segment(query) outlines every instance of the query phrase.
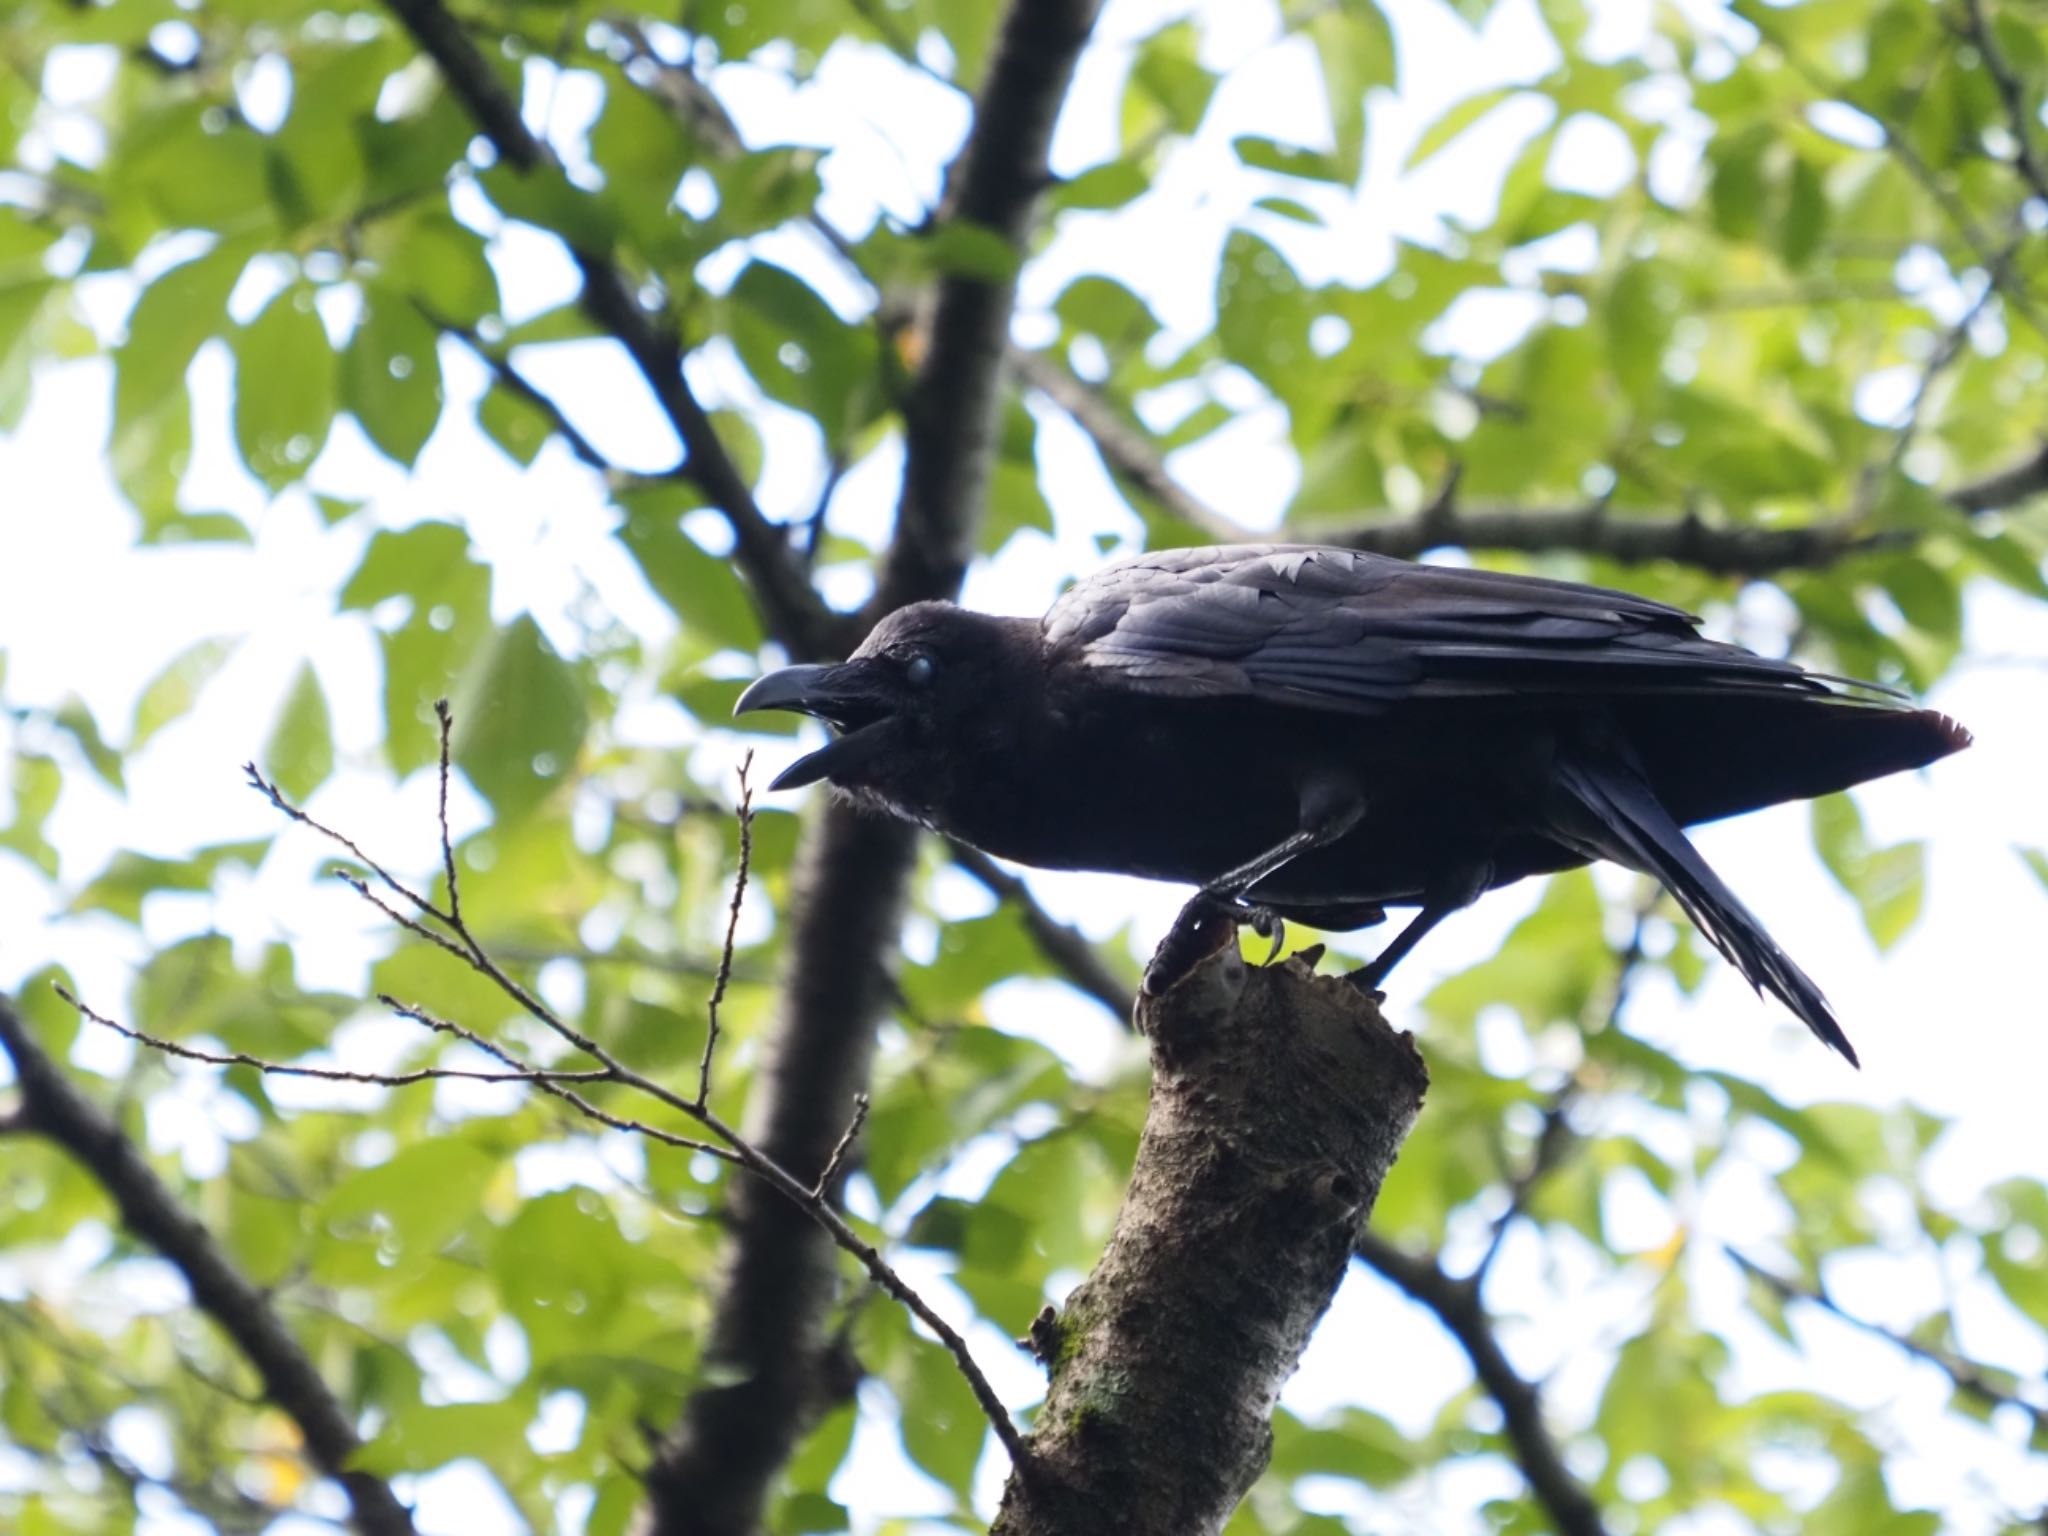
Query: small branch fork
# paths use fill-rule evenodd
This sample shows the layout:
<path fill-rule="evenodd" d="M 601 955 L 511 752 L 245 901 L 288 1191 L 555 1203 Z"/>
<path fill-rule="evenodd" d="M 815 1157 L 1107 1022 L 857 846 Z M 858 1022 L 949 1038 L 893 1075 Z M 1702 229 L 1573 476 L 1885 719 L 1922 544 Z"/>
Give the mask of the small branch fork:
<path fill-rule="evenodd" d="M 397 1074 L 289 1065 L 242 1053 L 216 1053 L 196 1049 L 114 1022 L 63 991 L 65 999 L 92 1021 L 166 1054 L 209 1065 L 250 1067 L 267 1074 L 398 1087 L 441 1078 L 526 1083 L 563 1101 L 588 1121 L 673 1147 L 707 1154 L 757 1177 L 802 1211 L 863 1268 L 878 1287 L 908 1309 L 947 1348 L 1016 1468 L 1026 1471 L 1031 1463 L 1022 1435 L 968 1348 L 966 1341 L 835 1208 L 831 1196 L 865 1124 L 870 1101 L 859 1094 L 845 1130 L 814 1182 L 802 1179 L 768 1155 L 711 1107 L 714 1058 L 720 1036 L 719 1011 L 732 975 L 734 950 L 752 854 L 751 753 L 739 768 L 739 866 L 707 1014 L 707 1030 L 694 1095 L 680 1094 L 627 1065 L 504 970 L 462 916 L 459 876 L 448 813 L 452 713 L 444 699 L 435 705 L 440 731 L 438 822 L 445 906 L 405 884 L 343 833 L 309 816 L 252 763 L 245 768 L 250 783 L 283 814 L 345 850 L 373 879 L 339 868 L 335 876 L 404 930 L 436 946 L 487 979 L 528 1017 L 598 1066 L 575 1071 L 540 1066 L 474 1030 L 383 993 L 377 1000 L 399 1017 L 469 1044 L 500 1064 L 492 1069 L 427 1068 Z M 704 1137 L 686 1135 L 599 1107 L 583 1091 L 598 1084 L 634 1090 L 702 1129 Z"/>
<path fill-rule="evenodd" d="M 1815 1306 L 1856 1329 L 1884 1341 L 1910 1357 L 1932 1365 L 1948 1376 L 1958 1392 L 1991 1409 L 2008 1407 L 2016 1409 L 2030 1418 L 2035 1435 L 2048 1435 L 2048 1407 L 1998 1384 L 1992 1372 L 1974 1362 L 1847 1311 L 1825 1288 L 1789 1279 L 1730 1245 L 1723 1244 L 1723 1253 L 1746 1275 L 1786 1303 L 1802 1303 Z"/>

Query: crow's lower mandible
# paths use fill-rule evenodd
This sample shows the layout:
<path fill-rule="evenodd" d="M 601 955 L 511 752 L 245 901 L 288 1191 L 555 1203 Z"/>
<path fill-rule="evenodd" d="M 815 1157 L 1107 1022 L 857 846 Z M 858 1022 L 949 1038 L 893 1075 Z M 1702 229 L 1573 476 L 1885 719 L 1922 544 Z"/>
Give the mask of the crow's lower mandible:
<path fill-rule="evenodd" d="M 790 667 L 759 679 L 736 707 L 801 711 L 830 723 L 835 738 L 782 773 L 774 789 L 827 780 L 852 797 L 1029 866 L 1115 872 L 1198 885 L 1175 935 L 1222 915 L 1347 930 L 1381 921 L 1388 905 L 1420 910 L 1355 981 L 1373 988 L 1433 925 L 1490 888 L 1603 858 L 1659 878 L 1702 931 L 1754 986 L 1774 993 L 1829 1046 L 1857 1059 L 1824 997 L 1704 861 L 1680 828 L 1925 765 L 1970 744 L 1965 729 L 1880 687 L 1821 675 L 1700 636 L 1692 615 L 1642 598 L 1597 587 L 1308 546 L 1245 545 L 1161 551 L 1116 563 L 1074 585 L 1042 619 L 1000 618 L 926 602 L 891 613 L 844 664 Z M 1172 983 L 1155 960 L 1148 989 Z"/>

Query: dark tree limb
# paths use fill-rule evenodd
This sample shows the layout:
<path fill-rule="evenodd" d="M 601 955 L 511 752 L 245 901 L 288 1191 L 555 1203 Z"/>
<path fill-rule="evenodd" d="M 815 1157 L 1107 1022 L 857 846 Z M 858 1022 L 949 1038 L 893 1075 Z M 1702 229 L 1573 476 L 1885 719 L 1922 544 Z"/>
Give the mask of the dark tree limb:
<path fill-rule="evenodd" d="M 1391 1030 L 1365 996 L 1339 977 L 1316 977 L 1298 960 L 1258 969 L 1246 966 L 1233 941 L 1163 996 L 1143 998 L 1137 1018 L 1152 1047 L 1154 1082 L 1140 1149 L 1115 1232 L 1100 1262 L 1057 1317 L 1042 1316 L 1030 1339 L 1050 1371 L 1049 1393 L 1031 1438 L 1028 1474 L 1011 1476 L 994 1536 L 1203 1536 L 1221 1529 L 1270 1456 L 1272 1407 L 1342 1279 L 1360 1227 L 1420 1107 L 1428 1076 L 1409 1036 Z"/>
<path fill-rule="evenodd" d="M 1432 1259 L 1409 1254 L 1368 1230 L 1359 1235 L 1356 1251 L 1360 1260 L 1432 1310 L 1465 1352 L 1479 1382 L 1500 1409 L 1507 1437 L 1532 1493 L 1549 1514 L 1561 1536 L 1606 1536 L 1606 1528 L 1595 1501 L 1565 1463 L 1560 1448 L 1545 1421 L 1539 1388 L 1516 1371 L 1502 1349 L 1476 1283 L 1451 1276 Z"/>
<path fill-rule="evenodd" d="M 1905 529 L 1874 529 L 1861 516 L 1843 515 L 1792 528 L 1709 523 L 1695 514 L 1616 515 L 1604 501 L 1563 508 L 1460 504 L 1452 495 L 1413 515 L 1372 517 L 1329 539 L 1346 547 L 1411 558 L 1431 548 L 1448 546 L 1536 553 L 1567 551 L 1596 555 L 1627 565 L 1670 560 L 1718 575 L 1749 577 L 1827 568 L 1854 554 L 1913 545 L 1921 535 Z M 2048 444 L 2016 464 L 1945 491 L 1943 499 L 1965 518 L 2006 509 L 2048 493 Z"/>
<path fill-rule="evenodd" d="M 849 621 L 829 609 L 810 585 L 782 529 L 765 516 L 683 374 L 684 347 L 671 321 L 644 308 L 626 274 L 609 253 L 571 248 L 584 282 L 581 303 L 590 318 L 628 353 L 684 446 L 686 459 L 679 469 L 724 517 L 733 534 L 735 562 L 746 576 L 769 630 L 795 657 L 812 658 L 842 653 L 852 642 Z M 388 6 L 436 65 L 504 162 L 525 174 L 561 177 L 550 149 L 525 126 L 516 95 L 440 0 L 387 0 Z"/>
<path fill-rule="evenodd" d="M 21 1101 L 12 1118 L 63 1148 L 85 1168 L 114 1201 L 124 1225 L 179 1271 L 197 1307 L 218 1325 L 262 1379 L 265 1397 L 298 1425 L 308 1457 L 324 1476 L 334 1479 L 349 1497 L 354 1527 L 366 1536 L 416 1536 L 409 1512 L 380 1477 L 349 1467 L 361 1444 L 350 1415 L 282 1321 L 269 1298 L 236 1268 L 217 1240 L 162 1181 L 113 1119 L 75 1086 L 37 1042 L 8 1000 L 0 997 L 0 1042 L 13 1064 Z"/>
<path fill-rule="evenodd" d="M 834 1253 L 812 1224 L 766 1193 L 742 1184 L 734 1190 L 728 1253 L 705 1355 L 734 1379 L 693 1395 L 648 1471 L 645 1530 L 653 1536 L 747 1536 L 758 1526 L 774 1477 L 817 1415 L 850 1385 L 824 1326 L 836 1279 Z M 875 1030 L 895 991 L 889 969 L 916 854 L 916 830 L 828 802 L 807 840 L 778 1026 L 769 1037 L 744 1128 L 746 1137 L 786 1168 L 805 1174 L 826 1168 L 846 1105 L 867 1089 Z M 941 281 L 924 356 L 908 405 L 906 461 L 896 529 L 866 616 L 870 621 L 902 603 L 955 595 L 972 550 L 993 450 L 1014 285 L 955 275 Z M 1052 128 L 1099 0 L 1015 0 L 992 50 L 974 126 L 949 179 L 957 194 L 945 216 L 994 231 L 1021 265 L 1038 196 L 1049 179 L 1046 155 Z"/>
<path fill-rule="evenodd" d="M 1022 382 L 1049 398 L 1085 432 L 1110 470 L 1169 512 L 1217 543 L 1241 542 L 1256 535 L 1188 491 L 1174 478 L 1150 433 L 1119 410 L 1108 397 L 1050 355 L 1018 348 L 1013 351 L 1013 365 Z"/>
<path fill-rule="evenodd" d="M 1411 559 L 1439 547 L 1543 553 L 1576 551 L 1631 565 L 1670 560 L 1718 575 L 1750 577 L 1827 568 L 1850 556 L 1877 549 L 1907 547 L 1919 536 L 1907 530 L 1873 528 L 1863 516 L 1838 515 L 1793 528 L 1711 523 L 1691 512 L 1617 514 L 1605 500 L 1563 507 L 1460 502 L 1453 487 L 1416 513 L 1367 512 L 1340 530 L 1317 535 L 1320 542 Z M 1021 378 L 1061 407 L 1091 439 L 1109 470 L 1174 516 L 1217 541 L 1255 537 L 1181 485 L 1168 469 L 1155 441 L 1095 389 L 1043 353 L 1018 353 L 1015 365 Z M 1942 499 L 1965 517 L 2005 510 L 2048 493 L 2048 443 L 2011 466 L 1946 490 Z"/>
<path fill-rule="evenodd" d="M 1991 76 L 2005 110 L 2014 142 L 2013 163 L 2037 198 L 2048 199 L 2048 161 L 2044 161 L 2035 141 L 2039 131 L 2038 112 L 2029 110 L 2026 85 L 2005 54 L 1986 10 L 1984 0 L 1966 0 L 1967 34 L 1976 45 L 1985 68 Z"/>
<path fill-rule="evenodd" d="M 880 573 L 871 612 L 877 617 L 910 602 L 956 592 L 971 556 L 978 518 L 962 514 L 981 505 L 991 464 L 1001 402 L 1015 294 L 1014 274 L 999 281 L 955 272 L 938 282 L 926 351 L 905 405 L 906 461 L 896 532 Z M 971 134 L 947 181 L 953 192 L 940 218 L 998 236 L 1018 267 L 1027 255 L 1034 211 L 1051 178 L 1047 150 L 1080 53 L 1094 25 L 1101 0 L 1018 0 L 1009 8 L 991 57 Z"/>
<path fill-rule="evenodd" d="M 1023 880 L 1007 871 L 991 857 L 961 842 L 948 844 L 954 862 L 1004 904 L 1014 908 L 1037 948 L 1074 987 L 1091 997 L 1126 1025 L 1132 1021 L 1136 995 L 1134 989 L 1116 974 L 1096 945 L 1078 930 L 1057 920 L 1038 903 Z"/>

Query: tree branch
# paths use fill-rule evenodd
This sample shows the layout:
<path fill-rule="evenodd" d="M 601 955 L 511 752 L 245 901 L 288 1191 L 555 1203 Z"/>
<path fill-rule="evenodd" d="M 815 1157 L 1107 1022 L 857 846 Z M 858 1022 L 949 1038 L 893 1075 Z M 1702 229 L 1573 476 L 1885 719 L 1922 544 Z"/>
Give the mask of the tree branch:
<path fill-rule="evenodd" d="M 1983 0 L 1966 0 L 1967 32 L 1976 45 L 1986 70 L 1990 74 L 2007 114 L 2009 130 L 2015 138 L 2013 162 L 2037 198 L 2048 199 L 2048 170 L 2034 141 L 2039 118 L 2028 110 L 2025 87 L 2006 57 L 1988 17 Z"/>
<path fill-rule="evenodd" d="M 583 281 L 582 306 L 591 319 L 629 354 L 685 448 L 686 460 L 680 470 L 725 518 L 735 538 L 734 560 L 748 579 L 770 631 L 794 656 L 806 658 L 840 654 L 850 645 L 851 621 L 829 609 L 810 585 L 782 530 L 767 519 L 684 376 L 682 344 L 670 322 L 645 310 L 617 262 L 607 254 L 571 247 Z M 440 0 L 385 0 L 439 70 L 503 160 L 523 174 L 561 177 L 552 151 L 525 125 L 515 94 Z"/>
<path fill-rule="evenodd" d="M 1749 1277 L 1786 1302 L 1800 1302 L 1816 1306 L 1851 1326 L 1884 1341 L 1916 1360 L 1931 1364 L 1947 1375 L 1958 1391 L 1988 1408 L 2013 1407 L 2030 1417 L 2036 1436 L 2048 1435 L 2048 1408 L 1997 1385 L 1984 1367 L 1952 1353 L 1925 1344 L 1846 1310 L 1821 1286 L 1809 1287 L 1781 1276 L 1726 1243 L 1722 1251 Z"/>
<path fill-rule="evenodd" d="M 1012 272 L 999 280 L 954 271 L 939 281 L 926 350 L 905 406 L 906 461 L 896 529 L 869 611 L 878 617 L 904 604 L 956 592 L 970 559 L 995 441 L 1015 294 L 1014 271 L 1028 252 L 1033 213 L 1051 178 L 1048 153 L 1052 131 L 1082 48 L 1092 29 L 1101 0 L 1015 0 L 1008 10 L 989 63 L 972 133 L 947 180 L 953 191 L 941 220 L 995 235 L 1007 252 Z"/>
<path fill-rule="evenodd" d="M 346 1491 L 356 1529 L 366 1536 L 416 1536 L 409 1513 L 382 1479 L 349 1465 L 362 1445 L 350 1415 L 276 1312 L 269 1298 L 238 1271 L 216 1239 L 163 1183 L 112 1118 L 76 1088 L 39 1045 L 9 1001 L 0 996 L 0 1044 L 11 1059 L 21 1095 L 20 1114 L 26 1125 L 64 1148 L 100 1183 L 117 1207 L 123 1224 L 181 1273 L 196 1305 L 221 1328 L 262 1378 L 265 1397 L 296 1423 L 311 1461 Z"/>
<path fill-rule="evenodd" d="M 1880 127 L 1884 147 L 1939 208 L 2012 309 L 2038 333 L 2048 338 L 2048 319 L 2039 311 L 2013 261 L 2014 243 L 2001 244 L 1979 224 L 1964 199 L 1916 149 L 1901 124 L 1876 101 L 1867 99 L 1850 102 L 1848 94 L 1797 48 L 1760 11 L 1746 18 L 1818 95 L 1852 104 Z M 2016 208 L 2011 215 L 2015 234 L 2025 229 Z"/>
<path fill-rule="evenodd" d="M 993 858 L 965 844 L 952 840 L 947 847 L 955 863 L 1004 904 L 1013 906 L 1038 949 L 1077 989 L 1089 995 L 1122 1022 L 1132 1022 L 1136 992 L 1115 974 L 1097 947 L 1078 930 L 1055 919 L 1040 906 L 1023 880 L 1003 869 Z"/>
<path fill-rule="evenodd" d="M 1428 1076 L 1409 1036 L 1391 1030 L 1364 995 L 1340 977 L 1317 977 L 1299 960 L 1250 969 L 1232 941 L 1162 997 L 1144 997 L 1137 1018 L 1152 1047 L 1154 1078 L 1141 1144 L 1115 1232 L 1099 1263 L 1057 1316 L 1042 1315 L 1029 1336 L 1052 1378 L 1031 1439 L 1029 1476 L 1011 1476 L 992 1536 L 1207 1536 L 1220 1530 L 1271 1454 L 1271 1408 L 1343 1278 L 1353 1242 L 1419 1109 Z"/>
<path fill-rule="evenodd" d="M 1559 1446 L 1544 1421 L 1539 1389 L 1516 1371 L 1502 1350 L 1476 1284 L 1453 1278 L 1432 1259 L 1409 1254 L 1367 1230 L 1359 1234 L 1355 1250 L 1359 1259 L 1434 1312 L 1465 1352 L 1480 1383 L 1500 1408 L 1507 1437 L 1533 1494 L 1549 1514 L 1561 1536 L 1607 1536 L 1597 1504 L 1565 1464 Z"/>
<path fill-rule="evenodd" d="M 1335 545 L 1411 559 L 1438 547 L 1543 553 L 1564 551 L 1596 555 L 1627 565 L 1673 560 L 1717 575 L 1750 576 L 1826 568 L 1855 553 L 1910 545 L 1917 536 L 1906 529 L 1874 529 L 1858 514 L 1837 515 L 1792 528 L 1713 524 L 1690 512 L 1616 514 L 1605 500 L 1565 507 L 1460 503 L 1453 490 L 1415 513 L 1365 512 L 1344 529 L 1319 536 Z M 1220 541 L 1255 537 L 1174 480 L 1151 436 L 1125 419 L 1105 397 L 1045 354 L 1019 352 L 1015 363 L 1021 378 L 1059 405 L 1089 435 L 1109 469 L 1163 506 L 1170 514 Z M 2020 462 L 1944 492 L 1944 501 L 1967 517 L 2004 509 L 2048 493 L 2048 442 Z"/>
<path fill-rule="evenodd" d="M 1125 417 L 1102 392 L 1087 384 L 1051 355 L 1016 348 L 1012 352 L 1013 365 L 1022 381 L 1046 396 L 1072 419 L 1092 440 L 1106 465 L 1177 519 L 1201 531 L 1204 536 L 1220 543 L 1243 542 L 1255 535 L 1189 492 L 1172 476 L 1154 440 L 1142 427 Z"/>
<path fill-rule="evenodd" d="M 733 1190 L 728 1253 L 704 1355 L 732 1379 L 694 1394 L 648 1472 L 645 1529 L 655 1536 L 752 1536 L 778 1470 L 839 1385 L 824 1324 L 836 1278 L 830 1247 L 787 1205 L 744 1183 Z M 890 971 L 916 851 L 916 830 L 827 802 L 806 840 L 793 912 L 781 1017 L 767 1041 L 744 1127 L 747 1137 L 787 1169 L 823 1170 L 833 1162 L 834 1135 L 847 1103 L 867 1089 L 877 1022 L 896 993 Z M 906 404 L 906 460 L 896 528 L 865 617 L 869 622 L 903 603 L 955 595 L 973 548 L 994 441 L 1015 283 L 954 274 L 941 281 L 923 360 Z M 957 194 L 945 217 L 995 233 L 1019 265 L 1028 247 L 1033 207 L 1049 176 L 1046 157 L 1052 127 L 1100 0 L 1012 0 L 991 52 L 973 128 L 948 181 Z"/>
<path fill-rule="evenodd" d="M 381 993 L 378 1000 L 404 1018 L 471 1044 L 509 1069 L 506 1073 L 445 1069 L 390 1073 L 292 1066 L 248 1054 L 201 1051 L 116 1023 L 59 992 L 91 1020 L 168 1054 L 211 1065 L 244 1065 L 269 1074 L 399 1086 L 445 1076 L 521 1082 L 562 1099 L 597 1124 L 689 1150 L 705 1152 L 738 1166 L 772 1190 L 863 1266 L 875 1285 L 910 1311 L 948 1350 L 1016 1467 L 1026 1460 L 1022 1437 L 959 1333 L 834 1209 L 829 1197 L 868 1115 L 867 1095 L 856 1095 L 851 1116 L 814 1180 L 804 1181 L 726 1122 L 710 1103 L 713 1065 L 719 1037 L 718 1011 L 730 976 L 737 931 L 750 873 L 752 797 L 747 775 L 751 755 L 740 766 L 739 861 L 721 955 L 707 1010 L 707 1026 L 694 1097 L 687 1098 L 633 1070 L 507 973 L 469 928 L 462 914 L 460 879 L 447 810 L 453 716 L 445 701 L 436 704 L 441 737 L 438 826 L 447 904 L 441 906 L 414 891 L 364 854 L 356 842 L 295 806 L 251 764 L 245 769 L 252 784 L 286 815 L 357 856 L 416 916 L 401 914 L 354 876 L 348 882 L 374 906 L 477 972 L 551 1034 L 600 1065 L 594 1072 L 541 1069 L 477 1032 Z M 579 1089 L 599 1082 L 631 1089 L 701 1125 L 713 1140 L 695 1139 L 598 1108 Z"/>

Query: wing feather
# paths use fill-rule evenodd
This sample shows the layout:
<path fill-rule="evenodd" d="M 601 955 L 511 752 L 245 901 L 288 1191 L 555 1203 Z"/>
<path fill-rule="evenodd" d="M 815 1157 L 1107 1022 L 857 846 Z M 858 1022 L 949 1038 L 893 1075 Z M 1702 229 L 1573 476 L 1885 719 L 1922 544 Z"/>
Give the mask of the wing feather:
<path fill-rule="evenodd" d="M 1161 551 L 1118 563 L 1076 584 L 1045 617 L 1046 643 L 1138 691 L 1190 696 L 1276 694 L 1311 707 L 1372 714 L 1405 700 L 1512 694 L 1608 694 L 1644 691 L 1831 693 L 1839 683 L 1876 702 L 1886 691 L 1832 679 L 1701 636 L 1692 614 L 1634 595 L 1580 584 L 1466 568 L 1425 566 L 1357 551 L 1298 545 L 1240 545 Z"/>

